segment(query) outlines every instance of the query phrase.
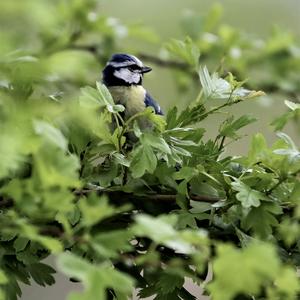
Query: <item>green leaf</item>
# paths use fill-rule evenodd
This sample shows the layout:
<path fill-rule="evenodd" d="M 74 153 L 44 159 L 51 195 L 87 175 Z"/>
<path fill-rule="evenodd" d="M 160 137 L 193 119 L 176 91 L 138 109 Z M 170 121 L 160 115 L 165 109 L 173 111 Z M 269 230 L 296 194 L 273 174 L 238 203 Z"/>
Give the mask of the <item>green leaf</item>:
<path fill-rule="evenodd" d="M 273 246 L 266 244 L 258 243 L 254 243 L 245 249 L 237 249 L 230 245 L 219 245 L 217 249 L 217 256 L 213 263 L 214 279 L 208 284 L 208 288 L 211 293 L 211 296 L 216 300 L 230 300 L 240 293 L 251 295 L 259 294 L 260 290 L 268 280 L 271 281 L 280 273 L 280 261 Z"/>
<path fill-rule="evenodd" d="M 197 68 L 200 55 L 200 51 L 198 47 L 191 39 L 191 38 L 187 37 L 184 41 L 174 39 L 166 45 L 167 50 L 173 54 L 180 58 L 192 66 L 196 68 Z"/>
<path fill-rule="evenodd" d="M 134 232 L 138 235 L 145 235 L 153 239 L 154 241 L 158 242 L 162 242 L 167 240 L 171 238 L 175 235 L 176 235 L 176 232 L 170 224 L 165 221 L 161 219 L 155 218 L 145 215 L 139 215 L 135 217 L 137 224 L 134 228 Z M 157 228 L 159 228 L 159 231 L 157 231 Z"/>
<path fill-rule="evenodd" d="M 35 264 L 31 264 L 27 266 L 28 270 L 30 273 L 30 274 L 36 283 L 42 286 L 51 285 L 55 283 L 55 280 L 52 274 L 55 274 L 56 272 L 53 268 L 46 264 L 42 263 L 37 263 Z"/>
<path fill-rule="evenodd" d="M 60 253 L 63 251 L 63 247 L 61 242 L 60 241 L 56 239 L 51 237 L 41 236 L 37 236 L 32 240 L 35 240 L 40 243 L 45 247 L 50 250 L 53 254 Z"/>
<path fill-rule="evenodd" d="M 173 178 L 177 180 L 184 179 L 187 181 L 191 180 L 193 177 L 199 174 L 199 171 L 197 169 L 190 167 L 181 167 L 179 171 L 173 174 Z"/>
<path fill-rule="evenodd" d="M 99 93 L 101 103 L 104 103 L 107 109 L 110 113 L 117 113 L 122 112 L 126 109 L 125 108 L 123 105 L 119 104 L 115 104 L 113 99 L 108 89 L 103 83 L 97 82 L 96 83 L 97 89 Z"/>
<path fill-rule="evenodd" d="M 133 177 L 136 178 L 142 177 L 145 173 L 146 172 L 152 173 L 155 171 L 157 164 L 157 159 L 152 149 L 152 147 L 147 144 L 142 145 L 144 146 L 139 146 L 135 148 L 132 154 L 133 156 L 130 167 L 131 172 Z"/>
<path fill-rule="evenodd" d="M 249 164 L 250 165 L 254 164 L 260 161 L 266 159 L 264 158 L 268 157 L 268 152 L 267 145 L 266 141 L 264 137 L 261 133 L 258 133 L 254 135 L 252 139 L 250 148 L 247 159 Z"/>
<path fill-rule="evenodd" d="M 58 186 L 63 187 L 79 187 L 80 183 L 78 177 L 79 162 L 77 157 L 74 155 L 67 155 L 60 150 L 47 146 L 41 148 L 39 152 L 34 156 L 34 177 L 39 183 L 40 181 L 41 186 L 48 187 Z"/>
<path fill-rule="evenodd" d="M 222 136 L 229 137 L 234 139 L 238 138 L 238 134 L 237 136 L 236 131 L 243 127 L 244 127 L 256 121 L 257 119 L 251 116 L 247 115 L 244 115 L 239 118 L 235 120 L 234 121 L 234 116 L 232 116 L 226 119 L 224 123 L 222 125 L 219 131 L 220 136 Z"/>
<path fill-rule="evenodd" d="M 214 3 L 210 9 L 208 13 L 205 18 L 204 29 L 205 32 L 212 32 L 215 27 L 220 20 L 223 14 L 223 6 L 219 3 Z"/>
<path fill-rule="evenodd" d="M 299 293 L 300 287 L 299 280 L 297 276 L 297 273 L 291 268 L 287 266 L 287 267 L 283 268 L 275 280 L 275 284 L 279 291 L 279 294 L 284 294 L 287 300 L 288 299 L 295 299 L 296 295 Z"/>
<path fill-rule="evenodd" d="M 108 89 L 104 84 L 97 81 L 96 84 L 98 92 L 100 96 L 100 100 L 107 105 L 114 105 L 114 101 Z"/>
<path fill-rule="evenodd" d="M 242 206 L 246 208 L 253 207 L 259 207 L 261 203 L 261 200 L 266 200 L 269 198 L 268 197 L 264 195 L 264 194 L 258 191 L 253 189 L 245 184 L 240 180 L 236 180 L 230 184 L 235 191 L 238 191 L 237 195 L 236 193 L 236 198 L 241 202 Z"/>
<path fill-rule="evenodd" d="M 22 237 L 18 237 L 14 242 L 14 247 L 17 253 L 18 252 L 23 251 L 29 242 L 29 239 Z"/>
<path fill-rule="evenodd" d="M 169 273 L 166 271 L 159 276 L 157 283 L 157 287 L 159 290 L 161 294 L 171 294 L 175 289 L 180 288 L 183 286 L 184 282 L 184 278 L 181 277 L 175 274 Z"/>
<path fill-rule="evenodd" d="M 66 274 L 71 277 L 78 279 L 84 283 L 85 290 L 81 298 L 78 294 L 72 294 L 70 299 L 85 299 L 83 300 L 97 299 L 106 300 L 105 293 L 106 288 L 110 288 L 114 289 L 122 294 L 122 296 L 129 296 L 132 291 L 133 287 L 133 280 L 129 276 L 118 271 L 108 264 L 104 263 L 99 265 L 92 264 L 81 258 L 73 254 L 69 253 L 65 253 L 60 255 L 57 262 L 60 269 Z"/>
<path fill-rule="evenodd" d="M 126 109 L 125 108 L 124 106 L 119 104 L 115 104 L 111 95 L 109 91 L 105 85 L 99 82 L 96 82 L 97 90 L 91 87 L 87 87 L 81 88 L 81 92 L 82 94 L 79 99 L 80 104 L 85 107 L 94 109 L 102 107 L 106 107 L 107 110 L 111 113 L 117 113 L 122 112 Z"/>
<path fill-rule="evenodd" d="M 197 214 L 209 211 L 213 208 L 211 204 L 206 202 L 199 202 L 191 200 L 190 203 L 191 207 L 192 207 L 189 211 L 194 214 Z"/>
<path fill-rule="evenodd" d="M 65 151 L 67 150 L 68 143 L 66 139 L 59 129 L 56 128 L 47 122 L 39 120 L 35 120 L 34 123 L 34 128 L 36 133 L 52 144 L 55 145 L 61 149 Z"/>
<path fill-rule="evenodd" d="M 178 117 L 177 116 L 177 108 L 175 107 L 171 110 L 169 112 L 167 116 L 167 129 L 174 129 L 175 131 L 175 135 L 179 130 L 182 134 L 182 132 L 192 130 L 189 128 L 183 128 L 183 127 L 192 125 L 202 120 L 205 115 L 206 108 L 205 107 L 202 103 L 197 103 L 196 105 L 187 107 L 180 113 Z M 202 134 L 204 133 L 204 129 L 200 129 L 202 130 Z"/>
<path fill-rule="evenodd" d="M 74 277 L 79 280 L 82 281 L 86 282 L 88 279 L 88 273 L 92 268 L 92 267 L 88 262 L 72 253 L 68 252 L 67 252 L 60 255 L 59 256 L 57 260 L 57 264 L 60 270 L 61 270 L 67 275 L 70 277 Z"/>
<path fill-rule="evenodd" d="M 134 233 L 139 236 L 145 236 L 150 238 L 157 243 L 163 244 L 172 249 L 181 253 L 193 253 L 194 249 L 190 242 L 191 241 L 186 240 L 189 238 L 184 238 L 184 235 L 178 234 L 176 231 L 169 223 L 175 223 L 176 221 L 175 216 L 170 216 L 157 218 L 151 217 L 147 215 L 140 215 L 135 218 L 137 224 L 133 228 Z M 159 231 L 156 230 L 159 228 Z"/>
<path fill-rule="evenodd" d="M 281 208 L 272 203 L 263 203 L 259 207 L 255 208 L 255 207 L 250 210 L 245 219 L 242 219 L 242 227 L 247 230 L 251 230 L 253 233 L 262 238 L 267 238 L 272 232 L 273 227 L 278 225 L 278 222 L 275 216 L 281 214 L 282 212 Z"/>
<path fill-rule="evenodd" d="M 291 111 L 288 112 L 281 115 L 271 122 L 271 125 L 274 126 L 276 131 L 281 130 L 282 130 L 289 121 L 293 119 L 297 119 L 300 115 L 300 105 L 296 103 L 286 100 L 285 99 L 285 104 Z"/>
<path fill-rule="evenodd" d="M 113 230 L 115 231 L 111 231 L 97 234 L 94 238 L 92 244 L 94 249 L 101 255 L 107 257 L 118 257 L 119 251 L 129 251 L 133 248 L 132 247 L 129 242 L 130 238 L 132 238 L 132 233 L 128 231 L 122 230 Z"/>
<path fill-rule="evenodd" d="M 108 198 L 105 196 L 99 196 L 95 193 L 91 193 L 87 198 L 82 198 L 78 205 L 81 211 L 82 217 L 82 225 L 85 226 L 89 227 L 114 214 L 115 213 L 115 209 L 108 203 Z"/>
<path fill-rule="evenodd" d="M 107 104 L 103 101 L 100 101 L 100 97 L 98 91 L 95 89 L 91 87 L 88 86 L 80 89 L 82 95 L 79 98 L 79 103 L 84 107 L 96 109 L 97 108 L 105 106 Z"/>
<path fill-rule="evenodd" d="M 161 137 L 148 133 L 144 133 L 142 137 L 143 141 L 142 142 L 143 144 L 147 144 L 152 147 L 157 149 L 164 153 L 169 154 L 171 154 L 171 150 L 169 146 L 165 140 Z"/>
<path fill-rule="evenodd" d="M 4 271 L 0 269 L 0 284 L 2 285 L 8 283 L 8 279 Z"/>

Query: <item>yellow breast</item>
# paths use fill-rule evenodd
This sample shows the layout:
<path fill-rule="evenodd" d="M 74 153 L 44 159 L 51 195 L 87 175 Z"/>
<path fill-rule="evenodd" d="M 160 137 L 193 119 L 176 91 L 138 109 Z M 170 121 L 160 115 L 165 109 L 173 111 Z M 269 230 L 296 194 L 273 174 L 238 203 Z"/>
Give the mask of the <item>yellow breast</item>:
<path fill-rule="evenodd" d="M 140 86 L 117 86 L 109 87 L 109 90 L 116 104 L 121 104 L 125 106 L 125 117 L 126 119 L 137 113 L 142 111 L 145 109 L 145 105 L 144 101 L 146 92 L 144 88 L 143 87 L 139 85 Z"/>

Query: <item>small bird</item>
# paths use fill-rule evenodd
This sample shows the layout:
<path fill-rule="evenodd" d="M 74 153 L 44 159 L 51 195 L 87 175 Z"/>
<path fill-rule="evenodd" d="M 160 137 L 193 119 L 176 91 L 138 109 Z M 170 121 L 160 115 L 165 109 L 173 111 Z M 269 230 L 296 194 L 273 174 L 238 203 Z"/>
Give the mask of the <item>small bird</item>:
<path fill-rule="evenodd" d="M 152 70 L 150 67 L 146 66 L 135 56 L 127 54 L 114 54 L 108 62 L 103 70 L 103 82 L 109 90 L 116 104 L 122 104 L 125 108 L 124 116 L 126 120 L 135 114 L 143 111 L 147 107 L 153 107 L 155 114 L 162 115 L 164 114 L 158 104 L 149 94 L 142 85 L 143 77 L 144 73 L 148 73 Z M 139 122 L 140 126 L 144 128 L 149 126 L 149 122 Z"/>

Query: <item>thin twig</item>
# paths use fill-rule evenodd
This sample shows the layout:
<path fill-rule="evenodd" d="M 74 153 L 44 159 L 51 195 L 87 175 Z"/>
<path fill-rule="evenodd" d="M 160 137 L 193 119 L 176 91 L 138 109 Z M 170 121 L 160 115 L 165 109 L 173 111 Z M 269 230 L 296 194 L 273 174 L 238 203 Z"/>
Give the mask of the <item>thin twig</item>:
<path fill-rule="evenodd" d="M 156 56 L 148 54 L 142 53 L 138 53 L 137 55 L 140 59 L 145 61 L 150 62 L 159 66 L 164 67 L 168 67 L 186 71 L 191 71 L 191 66 L 185 63 L 173 60 L 168 60 L 162 59 Z"/>
<path fill-rule="evenodd" d="M 235 104 L 239 103 L 243 101 L 243 99 L 239 99 L 229 102 L 227 102 L 223 104 L 213 108 L 210 110 L 206 112 L 201 116 L 199 118 L 201 117 L 202 120 L 206 118 L 208 115 L 212 114 L 217 111 L 225 107 L 234 105 Z"/>

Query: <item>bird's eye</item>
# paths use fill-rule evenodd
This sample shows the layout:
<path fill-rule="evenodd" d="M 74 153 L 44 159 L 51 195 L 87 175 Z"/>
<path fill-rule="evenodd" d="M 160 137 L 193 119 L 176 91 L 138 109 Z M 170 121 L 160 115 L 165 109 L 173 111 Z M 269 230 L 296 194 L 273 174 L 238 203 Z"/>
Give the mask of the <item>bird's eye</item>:
<path fill-rule="evenodd" d="M 132 65 L 128 67 L 129 70 L 134 71 L 138 70 L 140 68 L 136 65 Z"/>

